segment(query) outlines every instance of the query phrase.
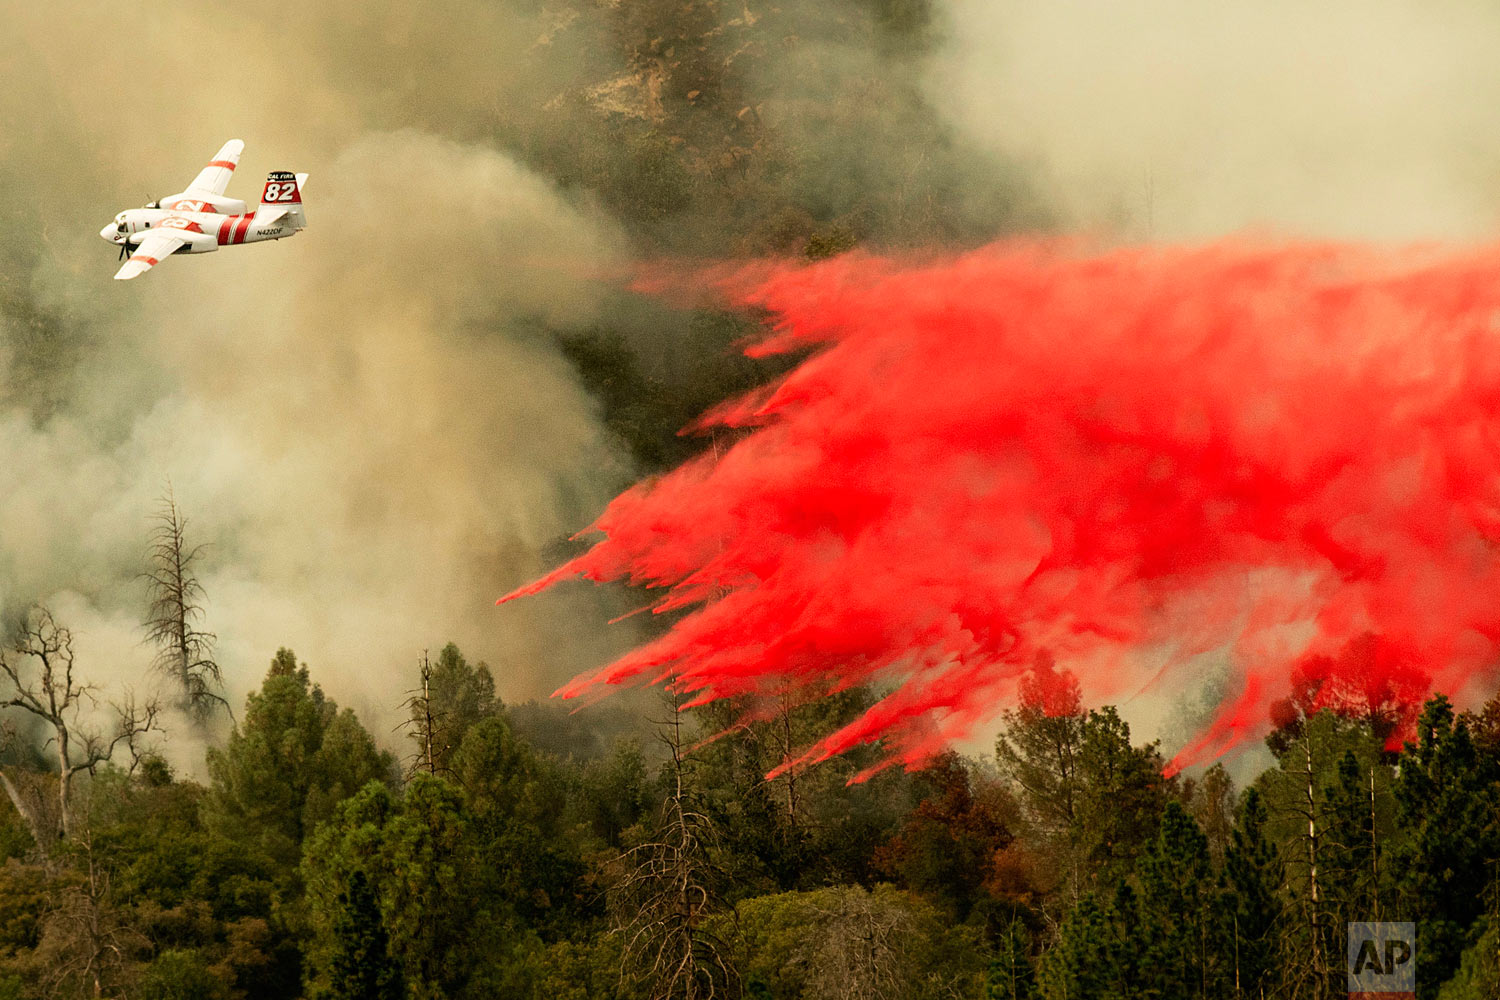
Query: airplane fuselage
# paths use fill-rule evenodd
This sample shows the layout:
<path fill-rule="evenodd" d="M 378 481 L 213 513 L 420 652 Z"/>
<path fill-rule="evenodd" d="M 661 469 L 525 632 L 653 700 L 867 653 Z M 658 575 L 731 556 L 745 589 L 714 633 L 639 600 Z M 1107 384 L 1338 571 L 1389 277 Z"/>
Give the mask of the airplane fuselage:
<path fill-rule="evenodd" d="M 103 227 L 100 236 L 113 244 L 139 244 L 149 232 L 161 229 L 171 230 L 187 238 L 188 242 L 176 252 L 183 253 L 197 253 L 215 250 L 221 246 L 284 238 L 299 231 L 288 224 L 285 214 L 276 212 L 231 214 L 143 208 L 128 210 L 117 214 L 114 225 Z M 263 214 L 268 221 L 256 221 L 256 214 Z"/>

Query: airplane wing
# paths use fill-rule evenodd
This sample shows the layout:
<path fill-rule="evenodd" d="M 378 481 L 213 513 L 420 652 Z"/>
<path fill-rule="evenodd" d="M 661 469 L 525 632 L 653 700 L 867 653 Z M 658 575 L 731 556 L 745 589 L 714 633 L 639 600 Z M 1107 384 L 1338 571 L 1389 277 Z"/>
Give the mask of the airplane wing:
<path fill-rule="evenodd" d="M 115 275 L 115 280 L 128 280 L 134 278 L 148 270 L 173 253 L 188 241 L 180 236 L 164 230 L 158 230 L 147 234 L 134 252 Z"/>
<path fill-rule="evenodd" d="M 244 145 L 242 141 L 235 139 L 224 144 L 215 156 L 199 173 L 184 193 L 199 193 L 217 196 L 223 195 L 239 161 Z"/>

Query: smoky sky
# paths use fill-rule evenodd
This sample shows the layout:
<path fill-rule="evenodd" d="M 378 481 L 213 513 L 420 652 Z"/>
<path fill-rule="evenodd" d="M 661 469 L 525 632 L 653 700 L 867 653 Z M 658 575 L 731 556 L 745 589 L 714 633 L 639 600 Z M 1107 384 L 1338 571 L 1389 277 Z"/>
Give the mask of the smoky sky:
<path fill-rule="evenodd" d="M 948 5 L 950 41 L 929 79 L 937 107 L 976 143 L 1024 156 L 1062 225 L 1136 238 L 1201 240 L 1245 229 L 1282 236 L 1388 241 L 1489 239 L 1496 228 L 1500 189 L 1500 10 L 1473 0 L 1338 0 L 1310 5 L 1283 0 L 1199 4 L 1184 0 L 1023 2 L 956 0 Z"/>

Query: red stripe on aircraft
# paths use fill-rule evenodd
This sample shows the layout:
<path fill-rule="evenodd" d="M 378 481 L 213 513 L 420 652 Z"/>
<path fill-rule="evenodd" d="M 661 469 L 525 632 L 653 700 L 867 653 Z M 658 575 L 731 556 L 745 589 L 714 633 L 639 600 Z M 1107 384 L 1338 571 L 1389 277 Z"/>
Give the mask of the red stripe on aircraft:
<path fill-rule="evenodd" d="M 232 171 L 236 168 L 236 163 L 232 161 L 222 160 L 216 160 L 208 163 L 208 167 L 221 167 Z"/>
<path fill-rule="evenodd" d="M 144 262 L 150 266 L 154 266 L 159 263 L 159 259 L 147 256 L 139 255 L 133 255 L 131 259 Z"/>
<path fill-rule="evenodd" d="M 241 217 L 240 223 L 236 226 L 233 241 L 235 243 L 243 243 L 245 238 L 246 232 L 252 219 L 251 215 L 246 215 Z"/>
<path fill-rule="evenodd" d="M 226 245 L 229 241 L 231 228 L 234 224 L 234 217 L 226 217 L 220 225 L 217 235 L 217 241 L 218 245 Z"/>

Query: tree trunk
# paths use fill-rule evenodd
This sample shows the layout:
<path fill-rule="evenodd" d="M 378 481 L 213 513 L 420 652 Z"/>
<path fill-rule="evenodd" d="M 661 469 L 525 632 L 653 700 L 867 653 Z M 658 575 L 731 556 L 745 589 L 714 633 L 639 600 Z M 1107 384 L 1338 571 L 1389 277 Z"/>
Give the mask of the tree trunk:
<path fill-rule="evenodd" d="M 0 784 L 17 812 L 25 823 L 36 847 L 45 859 L 48 855 L 48 849 L 57 831 L 48 831 L 43 828 L 43 818 L 29 801 L 22 796 L 19 790 L 4 771 L 0 769 Z"/>
<path fill-rule="evenodd" d="M 1306 766 L 1306 792 L 1308 824 L 1307 853 L 1309 872 L 1310 921 L 1314 991 L 1314 1000 L 1322 1000 L 1325 992 L 1326 978 L 1322 950 L 1317 869 L 1317 845 L 1316 806 L 1314 796 L 1314 776 L 1310 736 L 1304 743 Z"/>
<path fill-rule="evenodd" d="M 1372 763 L 1370 770 L 1370 808 L 1371 870 L 1372 880 L 1371 884 L 1372 916 L 1378 922 L 1381 918 L 1378 854 L 1378 847 L 1376 827 L 1376 796 L 1375 767 Z"/>
<path fill-rule="evenodd" d="M 72 777 L 74 769 L 69 758 L 69 733 L 67 727 L 60 722 L 55 725 L 59 764 L 59 817 L 64 840 L 71 837 L 71 822 L 69 804 Z"/>

